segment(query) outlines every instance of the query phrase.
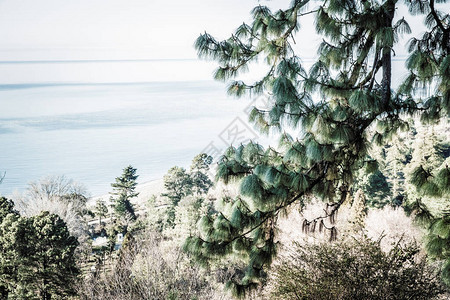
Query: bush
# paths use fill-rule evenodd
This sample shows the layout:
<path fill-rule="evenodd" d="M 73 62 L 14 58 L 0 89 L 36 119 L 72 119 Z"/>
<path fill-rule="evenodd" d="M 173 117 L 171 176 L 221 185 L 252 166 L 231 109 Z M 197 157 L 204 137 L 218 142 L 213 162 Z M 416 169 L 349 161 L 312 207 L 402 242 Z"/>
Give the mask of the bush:
<path fill-rule="evenodd" d="M 324 243 L 309 245 L 296 244 L 275 267 L 268 286 L 268 292 L 273 299 L 431 299 L 443 293 L 443 289 L 436 272 L 427 265 L 425 258 L 419 253 L 419 249 L 414 243 L 403 246 L 398 241 L 389 252 L 383 252 L 378 242 L 364 238 L 348 242 Z"/>
<path fill-rule="evenodd" d="M 167 245 L 160 234 L 153 232 L 144 232 L 136 236 L 128 235 L 120 251 L 116 260 L 102 267 L 94 274 L 88 275 L 80 292 L 81 299 L 135 300 L 140 299 L 170 299 L 174 300 L 191 299 L 217 299 L 215 292 L 216 287 L 211 286 L 200 268 L 191 264 L 187 256 L 172 244 Z"/>

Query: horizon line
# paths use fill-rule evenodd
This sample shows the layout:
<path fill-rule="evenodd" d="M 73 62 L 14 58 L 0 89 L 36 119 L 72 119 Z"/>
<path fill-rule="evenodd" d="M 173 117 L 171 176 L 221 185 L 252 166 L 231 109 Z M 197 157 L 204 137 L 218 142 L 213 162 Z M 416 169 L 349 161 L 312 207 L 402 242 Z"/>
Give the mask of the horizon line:
<path fill-rule="evenodd" d="M 157 58 L 153 59 L 71 59 L 63 60 L 65 59 L 51 60 L 0 60 L 0 64 L 29 64 L 50 63 L 99 63 L 122 62 L 139 62 L 172 61 L 193 61 L 200 60 L 197 58 Z"/>
<path fill-rule="evenodd" d="M 0 64 L 41 64 L 64 63 L 110 63 L 133 62 L 142 62 L 175 61 L 194 61 L 205 62 L 209 60 L 207 60 L 196 58 L 146 58 L 142 59 L 71 59 L 63 60 L 65 59 L 49 60 L 0 60 Z M 409 55 L 398 55 L 392 57 L 392 61 L 403 61 L 407 59 Z M 304 62 L 312 61 L 318 58 L 316 57 L 307 57 L 299 58 Z"/>

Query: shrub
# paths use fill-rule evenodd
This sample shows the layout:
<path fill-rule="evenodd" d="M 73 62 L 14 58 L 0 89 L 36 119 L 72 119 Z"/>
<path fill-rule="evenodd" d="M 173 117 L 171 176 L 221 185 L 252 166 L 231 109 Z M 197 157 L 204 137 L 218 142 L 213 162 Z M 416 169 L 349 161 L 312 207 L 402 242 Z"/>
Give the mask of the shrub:
<path fill-rule="evenodd" d="M 383 252 L 379 243 L 366 238 L 347 242 L 325 243 L 302 245 L 296 243 L 274 268 L 267 290 L 271 297 L 275 299 L 431 299 L 443 293 L 443 289 L 435 271 L 427 265 L 425 257 L 419 254 L 419 249 L 414 243 L 403 246 L 398 241 L 389 252 Z"/>
<path fill-rule="evenodd" d="M 94 274 L 88 275 L 80 292 L 81 299 L 135 300 L 140 299 L 170 299 L 174 300 L 191 299 L 217 299 L 214 292 L 215 288 L 209 284 L 202 270 L 190 263 L 188 257 L 172 244 L 167 245 L 160 234 L 152 232 L 144 232 L 138 235 L 128 235 L 118 255 L 117 260 L 103 267 L 103 273 L 101 268 Z"/>

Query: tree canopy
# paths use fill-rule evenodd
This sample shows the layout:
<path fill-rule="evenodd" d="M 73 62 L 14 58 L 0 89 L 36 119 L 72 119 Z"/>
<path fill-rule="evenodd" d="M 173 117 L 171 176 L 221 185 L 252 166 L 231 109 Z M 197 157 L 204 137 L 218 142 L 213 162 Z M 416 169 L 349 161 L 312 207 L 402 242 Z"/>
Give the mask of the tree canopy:
<path fill-rule="evenodd" d="M 98 199 L 96 202 L 95 209 L 95 213 L 99 218 L 99 226 L 102 227 L 102 217 L 106 217 L 108 213 L 108 208 L 104 201 L 102 199 Z"/>
<path fill-rule="evenodd" d="M 203 263 L 229 255 L 240 257 L 247 265 L 230 279 L 229 286 L 238 296 L 260 284 L 277 251 L 276 237 L 277 219 L 293 205 L 301 205 L 312 197 L 328 202 L 326 215 L 306 222 L 312 226 L 325 217 L 333 216 L 348 196 L 356 192 L 353 188 L 358 171 L 377 172 L 379 162 L 370 155 L 371 144 L 383 145 L 401 132 L 410 130 L 407 118 L 418 118 L 424 123 L 434 124 L 450 116 L 450 32 L 449 15 L 437 9 L 435 1 L 410 0 L 404 2 L 410 14 L 422 18 L 426 26 L 425 33 L 412 32 L 404 16 L 398 15 L 400 2 L 395 0 L 374 1 L 336 0 L 316 1 L 294 0 L 288 8 L 274 11 L 263 5 L 256 6 L 252 11 L 252 22 L 240 25 L 230 38 L 220 41 L 207 33 L 200 35 L 195 44 L 199 57 L 216 61 L 220 65 L 214 75 L 215 80 L 229 81 L 228 93 L 240 97 L 268 95 L 269 108 L 253 108 L 249 119 L 264 133 L 280 133 L 280 147 L 264 147 L 254 142 L 229 148 L 219 162 L 216 178 L 225 182 L 240 181 L 240 196 L 226 202 L 223 210 L 212 216 L 204 216 L 199 223 L 201 234 L 186 239 L 185 248 Z M 302 61 L 302 53 L 297 53 L 295 43 L 302 42 L 301 24 L 307 15 L 314 15 L 316 32 L 324 39 L 317 50 L 317 60 L 307 69 Z M 394 86 L 392 75 L 393 48 L 403 34 L 413 34 L 408 44 L 409 57 L 406 62 L 406 79 L 398 86 Z M 448 195 L 448 167 L 444 166 L 441 172 L 432 175 L 417 168 L 414 183 L 419 187 L 433 180 L 441 196 Z M 259 61 L 267 65 L 267 72 L 254 82 L 243 82 L 238 76 L 249 69 L 251 64 Z M 336 227 L 322 228 L 335 235 Z M 294 129 L 294 134 L 286 134 L 287 128 Z M 425 95 L 424 90 L 433 90 Z"/>
<path fill-rule="evenodd" d="M 164 177 L 164 186 L 167 192 L 162 195 L 169 198 L 172 203 L 175 207 L 183 197 L 187 196 L 192 194 L 192 179 L 189 174 L 184 168 L 175 166 L 170 168 L 167 173 Z"/>
<path fill-rule="evenodd" d="M 195 202 L 200 205 L 203 201 L 202 196 L 206 195 L 211 187 L 213 186 L 213 183 L 209 176 L 208 172 L 213 159 L 205 153 L 200 153 L 193 158 L 189 172 L 185 169 L 181 167 L 175 166 L 169 169 L 166 175 L 164 175 L 164 182 L 165 192 L 160 195 L 168 198 L 170 202 L 166 212 L 167 218 L 167 225 L 173 227 L 175 221 L 177 208 L 181 200 L 189 196 L 193 196 L 196 198 Z"/>
<path fill-rule="evenodd" d="M 198 195 L 202 194 L 206 194 L 213 184 L 207 173 L 209 171 L 213 158 L 205 153 L 201 153 L 193 158 L 190 168 L 190 175 L 192 182 L 192 188 L 194 192 Z"/>
<path fill-rule="evenodd" d="M 78 245 L 77 239 L 71 235 L 65 223 L 59 216 L 46 212 L 30 217 L 21 217 L 13 208 L 12 202 L 4 198 L 0 198 L 0 251 L 0 294 L 3 299 L 50 299 L 54 296 L 66 296 L 75 294 L 74 285 L 78 277 L 79 271 L 75 259 L 75 251 Z"/>
<path fill-rule="evenodd" d="M 134 208 L 130 200 L 131 199 L 138 196 L 139 193 L 135 192 L 135 189 L 137 184 L 136 180 L 139 176 L 135 174 L 137 170 L 130 165 L 123 169 L 123 172 L 121 176 L 115 178 L 115 182 L 111 184 L 113 190 L 112 195 L 110 199 L 115 212 L 119 216 L 128 217 L 134 220 L 136 219 Z"/>

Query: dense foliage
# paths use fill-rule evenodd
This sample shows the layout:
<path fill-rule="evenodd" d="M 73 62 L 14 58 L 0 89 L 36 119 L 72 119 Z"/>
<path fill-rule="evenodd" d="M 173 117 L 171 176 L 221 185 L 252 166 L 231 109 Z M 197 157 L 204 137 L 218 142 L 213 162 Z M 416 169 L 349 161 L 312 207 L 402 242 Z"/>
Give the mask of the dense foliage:
<path fill-rule="evenodd" d="M 212 186 L 213 184 L 212 180 L 209 178 L 208 174 L 213 158 L 205 153 L 201 153 L 193 158 L 190 168 L 190 176 L 192 180 L 193 188 L 194 193 L 198 195 L 202 194 L 206 194 Z"/>
<path fill-rule="evenodd" d="M 76 264 L 75 251 L 78 245 L 77 239 L 70 234 L 64 221 L 56 215 L 45 212 L 28 218 L 22 217 L 15 211 L 11 201 L 0 197 L 0 292 L 3 299 L 43 299 L 47 300 L 59 296 L 64 297 L 76 294 L 74 287 L 78 277 L 79 269 Z"/>
<path fill-rule="evenodd" d="M 108 241 L 106 247 L 96 247 L 95 263 L 92 267 L 91 272 L 86 274 L 83 287 L 79 294 L 82 299 L 218 299 L 222 292 L 208 272 L 193 264 L 189 256 L 182 252 L 180 246 L 183 240 L 191 233 L 197 232 L 195 228 L 195 224 L 201 213 L 207 210 L 206 194 L 213 183 L 207 174 L 212 158 L 205 154 L 199 154 L 193 160 L 189 172 L 179 167 L 172 167 L 164 178 L 165 190 L 159 195 L 152 195 L 145 207 L 135 206 L 139 213 L 124 236 L 123 243 L 117 244 L 117 234 L 121 231 L 117 225 L 118 215 L 107 220 L 106 232 Z M 99 200 L 96 206 L 96 211 L 102 212 L 103 206 Z M 101 236 L 102 231 L 96 233 Z"/>
<path fill-rule="evenodd" d="M 137 170 L 130 165 L 130 166 L 125 167 L 121 176 L 116 178 L 114 183 L 111 184 L 113 191 L 110 200 L 114 209 L 115 214 L 119 217 L 129 218 L 135 221 L 136 217 L 133 205 L 130 200 L 133 198 L 138 196 L 138 194 L 135 190 L 137 184 L 136 180 L 139 176 L 135 174 Z"/>
<path fill-rule="evenodd" d="M 399 242 L 388 252 L 383 252 L 378 243 L 364 238 L 346 243 L 342 242 L 331 244 L 327 243 L 304 245 L 297 244 L 292 248 L 289 256 L 274 267 L 270 286 L 272 299 L 432 299 L 443 292 L 437 274 L 427 264 L 425 258 L 420 256 L 418 247 L 414 245 L 400 246 Z"/>
<path fill-rule="evenodd" d="M 99 222 L 100 228 L 102 225 L 102 218 L 106 217 L 108 213 L 108 208 L 106 204 L 102 199 L 98 199 L 96 202 L 95 209 L 94 208 L 95 215 L 99 217 Z"/>
<path fill-rule="evenodd" d="M 252 23 L 239 26 L 229 39 L 220 42 L 205 32 L 195 43 L 199 56 L 217 61 L 220 65 L 214 75 L 217 80 L 237 79 L 230 83 L 228 92 L 239 97 L 268 95 L 269 107 L 264 109 L 254 108 L 249 118 L 263 132 L 282 132 L 278 148 L 266 148 L 253 142 L 229 148 L 221 159 L 216 177 L 225 182 L 239 180 L 242 194 L 234 199 L 228 199 L 223 212 L 203 217 L 199 224 L 201 233 L 187 239 L 185 249 L 203 263 L 230 255 L 242 258 L 247 266 L 230 279 L 229 285 L 235 294 L 242 295 L 250 288 L 259 286 L 276 254 L 276 224 L 281 213 L 314 197 L 329 203 L 326 215 L 305 222 L 313 226 L 324 217 L 334 216 L 349 194 L 355 193 L 354 183 L 360 169 L 368 173 L 376 171 L 379 163 L 370 153 L 370 144 L 383 145 L 401 132 L 409 129 L 408 117 L 419 117 L 423 123 L 435 123 L 447 118 L 450 112 L 450 34 L 449 15 L 438 11 L 434 1 L 404 1 L 410 14 L 424 19 L 426 33 L 413 33 L 404 17 L 397 15 L 399 3 L 395 0 L 375 1 L 331 0 L 314 2 L 296 0 L 286 9 L 271 11 L 267 6 L 259 5 L 252 10 Z M 302 63 L 301 54 L 296 52 L 295 42 L 304 42 L 300 29 L 301 21 L 314 14 L 317 33 L 324 38 L 318 49 L 318 58 L 307 71 Z M 413 172 L 413 184 L 420 189 L 433 190 L 443 198 L 448 190 L 448 167 L 444 167 L 437 173 L 431 174 L 419 166 Z M 392 85 L 392 62 L 393 48 L 404 34 L 413 34 L 408 46 L 409 56 L 406 65 L 408 76 L 397 88 Z M 238 79 L 239 74 L 248 70 L 255 61 L 263 61 L 267 66 L 267 73 L 255 82 L 247 83 Z M 334 237 L 336 227 L 322 227 Z M 286 128 L 295 129 L 295 136 L 284 133 Z M 423 90 L 434 90 L 431 94 L 423 95 Z"/>
<path fill-rule="evenodd" d="M 0 197 L 0 297 L 7 299 L 38 299 L 63 298 L 75 294 L 74 284 L 82 267 L 84 282 L 77 295 L 87 299 L 224 299 L 219 288 L 224 282 L 235 295 L 261 298 L 261 290 L 270 288 L 274 298 L 327 299 L 385 299 L 400 298 L 427 299 L 439 294 L 442 287 L 416 246 L 398 244 L 383 252 L 379 243 L 366 239 L 353 241 L 354 235 L 380 225 L 367 206 L 377 207 L 401 206 L 427 229 L 426 250 L 430 257 L 442 262 L 442 279 L 450 285 L 450 215 L 449 211 L 450 187 L 450 148 L 448 136 L 435 132 L 448 130 L 447 120 L 450 115 L 450 11 L 446 0 L 407 0 L 402 4 L 396 0 L 293 0 L 288 8 L 274 11 L 260 4 L 252 10 L 252 22 L 240 25 L 228 40 L 220 41 L 205 33 L 198 38 L 195 45 L 200 57 L 214 60 L 220 65 L 213 77 L 229 83 L 228 93 L 238 97 L 267 97 L 268 107 L 255 107 L 250 114 L 250 121 L 263 133 L 280 136 L 279 146 L 265 147 L 254 142 L 231 146 L 220 159 L 216 175 L 220 184 L 239 185 L 239 193 L 208 194 L 213 185 L 208 175 L 213 158 L 204 153 L 195 157 L 189 169 L 175 166 L 164 176 L 164 192 L 151 198 L 145 208 L 132 201 L 138 198 L 136 169 L 128 165 L 112 185 L 110 216 L 106 203 L 100 200 L 92 208 L 99 220 L 99 231 L 96 227 L 97 220 L 85 221 L 93 213 L 86 208 L 88 200 L 83 189 L 62 177 L 32 183 L 26 194 L 14 202 Z M 283 244 L 281 218 L 296 213 L 302 217 L 291 229 L 326 238 L 328 244 L 297 245 L 290 257 L 277 257 Z M 302 35 L 301 23 L 312 18 L 322 42 L 317 50 L 317 59 L 307 68 L 296 45 L 310 42 L 307 35 Z M 404 81 L 395 87 L 392 79 L 394 49 L 404 35 L 410 35 Z M 266 72 L 256 82 L 243 82 L 238 76 L 255 65 L 265 67 Z M 422 19 L 426 28 L 424 33 L 413 33 L 406 20 L 410 16 Z M 318 215 L 302 215 L 311 206 L 321 202 Z M 85 249 L 77 266 L 75 252 L 80 241 Z M 349 214 L 344 222 L 337 218 L 337 211 Z M 207 267 L 200 269 L 193 260 Z M 89 241 L 83 240 L 89 234 Z"/>
<path fill-rule="evenodd" d="M 205 153 L 200 153 L 193 158 L 189 171 L 187 171 L 181 167 L 175 166 L 169 169 L 166 175 L 164 175 L 164 186 L 166 191 L 161 195 L 168 198 L 170 202 L 167 211 L 167 222 L 169 226 L 174 226 L 176 209 L 182 199 L 192 195 L 194 195 L 198 201 L 201 195 L 207 194 L 213 183 L 209 177 L 208 172 L 213 158 Z"/>

